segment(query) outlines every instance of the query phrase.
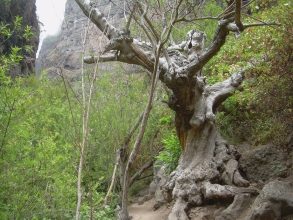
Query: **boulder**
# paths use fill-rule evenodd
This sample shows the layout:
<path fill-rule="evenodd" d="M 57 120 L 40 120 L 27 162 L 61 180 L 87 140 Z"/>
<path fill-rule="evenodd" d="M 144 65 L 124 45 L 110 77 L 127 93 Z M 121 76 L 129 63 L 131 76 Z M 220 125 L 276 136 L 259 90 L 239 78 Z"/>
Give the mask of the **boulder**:
<path fill-rule="evenodd" d="M 287 174 L 287 169 L 286 160 L 283 154 L 279 152 L 276 146 L 272 144 L 267 144 L 269 145 L 260 146 L 254 149 L 247 151 L 243 153 L 239 161 L 239 167 L 244 173 L 246 178 L 251 182 L 257 183 L 261 181 L 265 182 L 271 179 L 278 177 L 285 177 Z"/>
<path fill-rule="evenodd" d="M 155 198 L 155 203 L 154 208 L 155 210 L 159 208 L 162 205 L 168 202 L 167 199 L 168 195 L 167 197 L 166 192 L 164 187 L 166 184 L 168 179 L 168 175 L 166 173 L 166 168 L 164 165 L 157 171 L 154 181 L 156 185 Z"/>
<path fill-rule="evenodd" d="M 250 206 L 252 203 L 254 199 L 250 194 L 241 194 L 235 196 L 232 204 L 227 207 L 220 215 L 221 216 L 216 217 L 215 220 L 233 220 L 241 218 L 241 217 L 244 213 L 245 216 L 246 211 Z"/>
<path fill-rule="evenodd" d="M 215 213 L 220 213 L 226 208 L 218 205 L 220 204 L 216 204 L 212 205 L 209 205 L 197 207 L 191 208 L 190 212 L 188 214 L 189 219 L 194 220 L 212 220 L 216 219 L 215 217 Z"/>
<path fill-rule="evenodd" d="M 275 180 L 265 185 L 259 195 L 255 200 L 245 220 L 280 220 L 285 218 L 285 217 L 293 214 L 293 187 L 292 183 Z"/>
<path fill-rule="evenodd" d="M 140 197 L 138 200 L 138 205 L 143 205 L 145 201 L 145 198 L 144 197 Z"/>

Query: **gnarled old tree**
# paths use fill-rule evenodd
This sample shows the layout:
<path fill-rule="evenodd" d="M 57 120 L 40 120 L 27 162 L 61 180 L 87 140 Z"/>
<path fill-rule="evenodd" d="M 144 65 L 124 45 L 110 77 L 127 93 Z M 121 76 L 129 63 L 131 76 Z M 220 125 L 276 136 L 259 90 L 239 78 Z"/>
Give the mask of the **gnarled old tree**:
<path fill-rule="evenodd" d="M 238 35 L 247 28 L 254 26 L 268 25 L 274 23 L 257 23 L 247 24 L 243 23 L 240 15 L 243 7 L 241 0 L 227 0 L 227 7 L 221 14 L 215 17 L 202 17 L 201 11 L 204 0 L 200 4 L 190 0 L 118 0 L 117 5 L 125 4 L 124 10 L 128 17 L 125 30 L 120 30 L 110 24 L 104 14 L 100 12 L 97 4 L 89 0 L 75 0 L 83 11 L 109 40 L 101 54 L 84 58 L 84 62 L 89 63 L 117 61 L 142 66 L 153 76 L 157 75 L 163 84 L 167 86 L 170 91 L 168 103 L 169 107 L 175 111 L 175 121 L 176 129 L 182 148 L 182 154 L 178 166 L 175 171 L 171 173 L 166 189 L 175 201 L 172 212 L 168 218 L 173 220 L 188 219 L 186 212 L 190 205 L 200 205 L 210 200 L 232 198 L 239 193 L 256 193 L 252 188 L 248 188 L 249 182 L 243 179 L 238 171 L 237 152 L 235 148 L 222 139 L 215 125 L 215 112 L 217 107 L 236 90 L 242 89 L 240 85 L 244 78 L 245 69 L 240 70 L 224 81 L 210 86 L 206 82 L 202 72 L 203 67 L 223 46 L 228 35 L 232 32 Z M 204 49 L 205 33 L 195 30 L 190 30 L 187 34 L 186 40 L 179 44 L 172 42 L 172 31 L 180 26 L 203 19 L 216 19 L 219 23 L 210 44 Z M 123 192 L 122 208 L 119 214 L 119 219 L 128 220 L 127 201 L 129 177 L 133 159 L 130 155 L 125 173 Z M 133 37 L 129 31 L 129 27 L 134 21 L 148 38 L 142 41 Z"/>

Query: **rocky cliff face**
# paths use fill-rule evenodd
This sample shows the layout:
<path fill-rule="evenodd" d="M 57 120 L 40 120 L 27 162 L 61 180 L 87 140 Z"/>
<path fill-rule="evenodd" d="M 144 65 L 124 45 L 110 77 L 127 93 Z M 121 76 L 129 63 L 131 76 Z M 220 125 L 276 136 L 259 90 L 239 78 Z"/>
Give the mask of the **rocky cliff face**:
<path fill-rule="evenodd" d="M 43 41 L 41 46 L 41 50 L 39 53 L 39 57 L 37 58 L 36 67 L 36 73 L 39 75 L 44 68 L 45 68 L 44 65 L 50 54 L 57 46 L 60 40 L 60 33 L 59 33 L 55 35 L 48 35 Z"/>
<path fill-rule="evenodd" d="M 4 0 L 0 0 L 0 23 L 9 24 L 9 28 L 13 31 L 15 17 L 18 16 L 22 17 L 22 27 L 31 26 L 31 29 L 34 35 L 29 42 L 25 39 L 21 37 L 23 30 L 14 30 L 12 36 L 8 38 L 4 37 L 0 34 L 0 56 L 5 54 L 9 54 L 12 46 L 16 46 L 21 48 L 25 45 L 29 45 L 33 47 L 32 51 L 26 51 L 22 50 L 20 53 L 24 58 L 21 62 L 19 66 L 13 68 L 9 73 L 10 75 L 15 76 L 22 75 L 20 76 L 28 75 L 34 72 L 35 66 L 35 55 L 38 48 L 39 38 L 39 25 L 36 13 L 36 0 L 14 0 L 8 1 Z"/>
<path fill-rule="evenodd" d="M 64 20 L 62 24 L 60 36 L 55 37 L 55 43 L 51 43 L 54 41 L 52 36 L 45 38 L 37 61 L 37 74 L 42 70 L 46 70 L 48 78 L 54 79 L 58 76 L 58 72 L 60 67 L 63 69 L 63 73 L 72 80 L 78 79 L 81 71 L 81 55 L 83 52 L 84 39 L 86 35 L 86 43 L 84 49 L 86 55 L 95 53 L 96 54 L 101 51 L 107 40 L 96 26 L 90 22 L 88 20 L 74 0 L 67 0 L 65 10 Z M 121 18 L 123 15 L 118 13 L 117 7 L 113 6 L 108 1 L 102 0 L 104 1 L 99 1 L 102 6 L 103 11 L 108 12 L 114 25 L 119 26 L 123 23 Z M 111 64 L 104 64 L 99 66 L 103 69 L 111 69 Z M 87 69 L 89 66 L 85 66 Z"/>

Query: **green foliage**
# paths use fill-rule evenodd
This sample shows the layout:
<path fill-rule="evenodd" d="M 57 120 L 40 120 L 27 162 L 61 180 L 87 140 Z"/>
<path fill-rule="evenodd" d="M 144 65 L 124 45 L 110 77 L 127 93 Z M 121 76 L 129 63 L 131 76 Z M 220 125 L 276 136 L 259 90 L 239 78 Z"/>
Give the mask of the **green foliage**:
<path fill-rule="evenodd" d="M 8 53 L 0 57 L 0 140 L 0 177 L 2 181 L 0 187 L 0 219 L 19 219 L 23 218 L 30 219 L 38 216 L 56 218 L 63 215 L 62 211 L 57 207 L 62 207 L 65 209 L 74 209 L 75 205 L 75 171 L 69 166 L 73 166 L 71 158 L 77 155 L 71 143 L 61 140 L 61 136 L 67 134 L 61 129 L 54 129 L 58 126 L 62 126 L 62 123 L 51 119 L 52 112 L 59 111 L 61 115 L 68 115 L 66 108 L 60 108 L 60 102 L 58 102 L 49 95 L 64 93 L 59 85 L 48 85 L 48 81 L 44 80 L 39 81 L 34 78 L 17 78 L 13 79 L 7 75 L 11 67 L 17 66 L 23 58 L 20 54 L 22 50 L 29 51 L 32 47 L 28 45 L 24 45 L 24 49 L 13 45 L 9 48 Z M 1 24 L 1 40 L 6 41 L 14 34 L 29 40 L 32 35 L 31 29 L 28 25 L 24 29 L 24 37 L 20 35 L 22 30 L 21 25 L 22 17 L 16 16 L 13 22 L 14 28 L 10 30 L 8 24 Z M 57 120 L 67 123 L 60 116 Z M 65 103 L 63 95 L 62 106 Z M 67 158 L 63 155 L 72 155 Z"/>
<path fill-rule="evenodd" d="M 12 46 L 10 54 L 1 57 L 0 76 L 0 175 L 2 181 L 0 187 L 0 219 L 7 219 L 71 219 L 75 216 L 76 200 L 76 172 L 79 156 L 79 149 L 82 109 L 75 90 L 66 91 L 61 81 L 52 82 L 47 79 L 44 71 L 40 80 L 34 77 L 13 79 L 6 74 L 13 65 L 17 65 L 22 58 L 19 53 L 22 48 Z M 133 122 L 142 109 L 143 101 L 142 97 L 137 91 L 144 88 L 143 81 L 132 74 L 128 79 L 115 81 L 109 76 L 101 76 L 97 84 L 97 90 L 92 107 L 94 112 L 90 125 L 89 147 L 86 153 L 88 158 L 84 178 L 84 200 L 91 200 L 95 207 L 100 207 L 105 195 L 100 186 L 101 179 L 96 176 L 106 176 L 106 186 L 110 178 L 115 152 Z M 105 209 L 95 208 L 93 214 L 95 219 L 114 219 L 113 208 L 115 204 L 111 203 L 111 208 L 107 207 Z M 85 202 L 82 207 L 84 219 L 87 219 L 91 204 Z M 92 198 L 87 198 L 88 193 L 92 191 Z M 27 37 L 31 36 L 27 27 Z M 27 46 L 24 50 L 30 50 L 31 46 Z M 97 185 L 94 189 L 88 185 Z M 70 106 L 67 100 L 70 99 Z M 112 92 L 114 87 L 116 92 Z"/>
<path fill-rule="evenodd" d="M 41 219 L 71 219 L 75 216 L 76 200 L 76 186 L 77 176 L 76 171 L 79 159 L 79 146 L 81 134 L 82 110 L 79 98 L 79 90 L 65 90 L 63 82 L 59 80 L 52 82 L 46 78 L 46 73 L 42 72 L 42 79 L 36 79 L 35 77 L 11 79 L 2 68 L 0 77 L 1 82 L 0 99 L 0 178 L 4 180 L 0 187 L 0 219 L 14 218 Z M 137 74 L 125 75 L 119 72 L 114 75 L 109 73 L 100 74 L 96 83 L 96 88 L 91 107 L 92 114 L 90 118 L 88 144 L 85 152 L 86 156 L 83 184 L 83 203 L 81 209 L 82 219 L 89 219 L 89 215 L 93 215 L 95 219 L 115 219 L 113 210 L 117 202 L 117 192 L 113 193 L 109 206 L 104 209 L 100 208 L 111 178 L 115 157 L 115 152 L 121 145 L 126 135 L 144 108 L 147 97 L 145 90 L 147 89 L 144 78 Z M 5 57 L 8 63 L 12 62 L 9 57 Z M 154 121 L 158 115 L 153 114 Z M 70 86 L 78 87 L 78 83 Z M 145 145 L 149 143 L 146 138 Z M 91 207 L 95 208 L 92 213 Z M 149 133 L 153 133 L 150 128 Z"/>
<path fill-rule="evenodd" d="M 21 52 L 31 52 L 32 48 L 29 44 L 21 47 L 9 47 L 9 52 L 1 57 L 0 62 L 0 170 L 1 183 L 0 188 L 0 219 L 74 219 L 76 204 L 76 197 L 77 167 L 79 162 L 82 124 L 82 111 L 79 82 L 69 85 L 65 79 L 66 89 L 61 79 L 51 83 L 46 77 L 46 73 L 42 72 L 40 80 L 34 77 L 22 78 L 12 78 L 6 75 L 14 65 L 18 65 L 22 59 Z M 114 208 L 117 203 L 117 192 L 113 192 L 109 206 L 101 208 L 105 194 L 110 182 L 115 160 L 116 150 L 121 146 L 125 137 L 144 108 L 147 100 L 148 80 L 139 74 L 130 74 L 126 75 L 117 68 L 117 72 L 113 74 L 107 72 L 99 73 L 91 105 L 91 114 L 89 124 L 89 132 L 85 154 L 85 160 L 82 184 L 83 192 L 83 201 L 81 209 L 82 219 L 89 219 L 90 215 L 95 219 L 114 219 Z M 21 18 L 16 16 L 13 29 L 9 25 L 1 24 L 1 40 L 6 40 L 15 33 L 22 33 L 22 38 L 28 40 L 33 36 L 29 26 L 21 27 Z M 154 132 L 158 123 L 158 118 L 162 115 L 158 112 L 151 113 L 151 122 L 157 123 L 149 123 L 143 145 L 149 146 L 150 137 Z M 149 152 L 143 147 L 140 153 L 140 162 L 137 166 L 149 159 Z M 87 78 L 91 78 L 91 68 Z M 90 87 L 88 81 L 86 87 Z"/>
<path fill-rule="evenodd" d="M 22 49 L 18 47 L 12 47 L 11 50 L 11 54 L 9 56 L 11 63 L 16 64 L 18 64 L 23 58 L 22 56 L 18 55 L 18 52 Z"/>
<path fill-rule="evenodd" d="M 209 64 L 205 67 L 205 71 L 209 73 L 207 81 L 211 84 L 220 81 L 229 77 L 234 70 L 245 66 L 249 63 L 255 64 L 246 74 L 247 81 L 243 85 L 244 91 L 235 93 L 233 97 L 228 98 L 219 109 L 218 116 L 218 126 L 226 138 L 229 137 L 232 142 L 247 141 L 257 145 L 262 143 L 273 142 L 283 144 L 292 129 L 292 101 L 292 73 L 293 67 L 290 59 L 293 50 L 292 31 L 293 24 L 290 18 L 292 12 L 292 4 L 287 1 L 280 1 L 279 4 L 262 10 L 252 16 L 259 20 L 280 22 L 283 26 L 267 26 L 250 28 L 241 34 L 239 39 L 235 39 L 232 35 L 217 56 L 213 58 Z M 246 22 L 250 23 L 255 22 L 255 19 L 248 18 Z"/>
<path fill-rule="evenodd" d="M 4 34 L 4 36 L 9 38 L 9 36 L 10 38 L 12 34 L 10 29 L 8 28 L 9 26 L 9 24 L 5 24 L 1 22 L 0 27 L 0 31 L 3 36 Z"/>
<path fill-rule="evenodd" d="M 163 162 L 167 169 L 165 170 L 169 173 L 170 173 L 178 166 L 178 162 L 181 154 L 181 148 L 180 143 L 178 138 L 175 134 L 175 130 L 167 132 L 164 135 L 164 139 L 163 137 L 162 142 L 164 145 L 164 150 L 160 152 L 158 156 L 156 157 L 158 160 Z"/>
<path fill-rule="evenodd" d="M 165 116 L 159 119 L 159 120 L 161 124 L 167 125 L 171 125 L 172 121 L 172 116 Z"/>
<path fill-rule="evenodd" d="M 2 43 L 6 41 L 8 39 L 16 32 L 16 34 L 19 34 L 19 32 L 21 29 L 21 27 L 22 17 L 18 16 L 15 16 L 15 18 L 13 22 L 13 30 L 12 30 L 8 27 L 11 25 L 1 22 L 0 27 L 0 34 L 4 36 L 4 39 Z M 27 34 L 31 34 L 31 32 L 30 28 L 27 31 L 27 27 L 29 27 L 29 26 L 26 27 L 27 33 Z"/>
<path fill-rule="evenodd" d="M 65 93 L 60 85 L 52 85 L 42 80 L 39 86 L 35 78 L 20 79 L 13 81 L 8 77 L 2 77 L 8 86 L 3 86 L 0 95 L 0 101 L 1 122 L 0 133 L 1 137 L 0 162 L 1 166 L 0 177 L 3 180 L 0 188 L 1 194 L 1 204 L 3 204 L 0 213 L 5 213 L 11 218 L 30 218 L 37 216 L 56 218 L 64 215 L 59 207 L 65 210 L 74 210 L 75 206 L 75 190 L 76 180 L 74 168 L 77 155 L 73 145 L 65 139 L 67 139 L 71 130 L 63 130 L 63 126 L 71 124 L 65 99 L 56 99 L 56 95 Z"/>
<path fill-rule="evenodd" d="M 23 36 L 26 40 L 30 40 L 29 39 L 33 34 L 31 31 L 31 26 L 29 26 L 27 25 L 24 30 L 24 31 L 25 32 Z"/>
<path fill-rule="evenodd" d="M 47 79 L 44 71 L 40 80 L 34 77 L 13 79 L 6 74 L 13 65 L 17 65 L 23 58 L 19 55 L 22 50 L 31 52 L 32 47 L 28 45 L 23 47 L 12 47 L 9 53 L 0 58 L 0 196 L 0 219 L 74 219 L 76 204 L 76 186 L 82 123 L 82 109 L 78 82 L 65 88 L 61 80 L 52 82 Z M 292 107 L 293 103 L 292 86 L 292 62 L 288 58 L 292 52 L 292 42 L 287 34 L 293 27 L 291 18 L 292 9 L 283 4 L 259 14 L 260 19 L 277 19 L 284 24 L 281 34 L 275 29 L 255 28 L 243 33 L 240 39 L 231 38 L 223 49 L 204 70 L 209 71 L 208 82 L 212 84 L 227 78 L 236 69 L 244 66 L 249 62 L 259 63 L 247 73 L 248 80 L 244 85 L 245 92 L 237 92 L 220 106 L 217 116 L 219 122 L 218 126 L 224 135 L 244 140 L 264 142 L 279 139 L 284 136 L 284 130 L 292 131 Z M 83 177 L 83 201 L 81 209 L 81 219 L 114 219 L 114 208 L 117 203 L 117 193 L 115 189 L 107 207 L 101 209 L 106 190 L 110 182 L 115 160 L 115 152 L 122 144 L 126 135 L 144 108 L 147 98 L 148 81 L 139 74 L 123 74 L 118 67 L 116 73 L 99 73 L 95 86 L 91 107 L 91 111 Z M 172 113 L 156 104 L 153 109 L 140 153 L 137 159 L 137 166 L 134 171 L 149 158 L 148 146 L 151 138 L 157 128 L 161 129 L 154 147 L 156 151 L 162 143 L 166 148 L 157 156 L 168 168 L 171 173 L 177 166 L 181 151 L 181 147 L 174 131 L 170 129 L 172 125 Z M 19 31 L 21 19 L 16 18 L 13 30 L 6 24 L 0 24 L 1 41 L 7 39 L 13 31 Z M 212 3 L 207 5 L 205 15 L 214 15 L 221 11 L 219 7 Z M 24 27 L 23 38 L 32 38 L 30 27 Z M 215 24 L 204 23 L 207 34 L 212 33 Z M 174 37 L 178 39 L 184 38 L 187 31 L 178 32 Z"/>
<path fill-rule="evenodd" d="M 87 201 L 91 200 L 87 198 L 84 198 L 83 204 L 81 208 L 80 215 L 80 219 L 83 220 L 87 220 L 92 218 L 93 219 L 113 220 L 116 219 L 114 208 L 107 205 L 103 208 L 104 209 L 98 208 L 103 206 L 103 200 L 105 196 L 105 194 L 98 192 L 94 192 L 92 200 L 95 201 L 94 204 L 92 204 L 93 207 L 91 208 L 91 204 Z"/>
<path fill-rule="evenodd" d="M 10 25 L 6 23 L 1 22 L 0 27 L 0 43 L 3 44 L 10 38 L 14 35 L 18 38 L 20 39 L 25 38 L 26 42 L 25 44 L 20 47 L 19 46 L 11 45 L 8 50 L 4 50 L 5 54 L 0 57 L 0 71 L 2 76 L 8 74 L 12 66 L 17 66 L 23 58 L 22 54 L 30 53 L 33 51 L 33 47 L 28 44 L 28 43 L 33 35 L 33 33 L 30 26 L 26 26 L 23 30 L 22 27 L 22 17 L 18 16 L 15 16 L 13 22 L 13 29 L 10 29 Z M 0 53 L 1 55 L 3 51 L 2 51 L 5 46 L 5 44 L 1 50 L 0 49 Z M 7 78 L 6 80 L 3 80 L 3 82 L 7 82 Z"/>
<path fill-rule="evenodd" d="M 30 216 L 27 210 L 23 211 L 23 206 L 29 204 L 30 212 L 43 209 L 42 215 L 55 207 L 54 212 L 62 214 L 56 207 L 65 207 L 73 211 L 75 196 L 74 188 L 75 180 L 74 168 L 78 157 L 78 144 L 80 133 L 79 129 L 73 129 L 80 127 L 81 109 L 77 98 L 78 94 L 73 92 L 69 94 L 72 105 L 73 115 L 77 118 L 73 121 L 67 101 L 66 92 L 60 82 L 51 83 L 45 77 L 39 81 L 33 78 L 13 80 L 5 75 L 11 64 L 15 65 L 23 58 L 17 54 L 23 49 L 27 51 L 31 50 L 30 45 L 23 48 L 12 47 L 10 55 L 1 57 L 1 120 L 1 177 L 6 181 L 0 192 L 13 192 L 4 194 L 1 198 L 1 205 L 7 215 L 13 210 L 15 216 Z M 96 94 L 92 106 L 94 113 L 91 117 L 90 124 L 89 146 L 87 150 L 87 171 L 91 181 L 98 183 L 102 180 L 96 176 L 104 176 L 107 182 L 110 178 L 109 170 L 113 167 L 113 156 L 130 128 L 143 108 L 146 95 L 142 95 L 146 88 L 144 81 L 139 75 L 122 76 L 120 72 L 114 77 L 107 73 L 98 77 Z M 239 49 L 233 42 L 227 45 L 214 62 L 224 59 L 228 60 L 228 65 L 219 65 L 210 66 L 212 72 L 221 72 L 217 77 L 211 76 L 209 79 L 211 83 L 221 80 L 231 73 L 233 69 L 245 64 L 240 62 L 234 65 L 240 54 L 243 59 L 261 58 L 270 42 L 266 42 L 258 48 L 259 52 L 246 50 L 250 45 L 259 44 L 250 39 L 260 39 L 249 35 L 244 38 L 242 52 L 234 56 L 229 56 Z M 233 121 L 237 121 L 240 114 L 243 109 L 251 108 L 252 104 L 251 99 L 255 93 L 250 91 L 246 93 L 237 93 L 223 104 L 224 111 L 218 115 L 225 127 Z M 172 171 L 177 165 L 181 149 L 176 136 L 172 133 L 165 132 L 163 142 L 166 148 L 158 157 L 167 164 Z M 274 121 L 265 117 L 265 123 L 256 125 L 256 130 L 267 130 L 261 139 L 265 139 L 276 130 L 268 130 Z M 172 121 L 168 113 L 161 115 L 156 112 L 152 114 L 154 122 L 160 116 L 160 124 L 170 125 Z M 219 8 L 213 4 L 206 6 L 206 15 L 215 15 Z M 0 31 L 4 36 L 9 37 L 12 32 L 7 24 L 1 24 Z M 14 30 L 19 30 L 21 19 L 16 17 L 14 24 Z M 30 27 L 25 27 L 24 34 L 25 39 L 31 37 Z M 284 42 L 278 36 L 272 35 L 271 41 L 278 43 Z M 278 87 L 280 91 L 287 91 L 287 86 L 283 82 Z M 103 194 L 101 193 L 93 196 L 96 202 L 100 201 Z M 244 116 L 248 118 L 255 114 L 251 111 L 245 111 Z M 261 72 L 268 71 L 264 65 L 256 69 Z M 145 143 L 154 130 L 150 129 L 147 133 Z M 257 95 L 253 103 L 262 103 Z M 244 86 L 247 90 L 254 85 L 248 83 Z M 265 29 L 261 29 L 260 35 L 265 34 Z M 84 210 L 88 210 L 89 204 L 85 204 Z M 57 199 L 57 195 L 62 197 L 62 201 Z M 100 185 L 93 189 L 100 189 Z M 85 192 L 90 190 L 85 187 Z M 256 34 L 249 31 L 248 34 Z M 84 182 L 88 183 L 86 177 Z M 35 200 L 38 200 L 37 206 Z"/>

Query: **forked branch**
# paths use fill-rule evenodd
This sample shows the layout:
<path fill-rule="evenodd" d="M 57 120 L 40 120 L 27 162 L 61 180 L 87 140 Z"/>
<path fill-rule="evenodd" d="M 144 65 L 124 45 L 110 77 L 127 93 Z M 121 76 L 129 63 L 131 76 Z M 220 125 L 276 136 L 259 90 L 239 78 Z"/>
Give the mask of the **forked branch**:
<path fill-rule="evenodd" d="M 206 96 L 206 117 L 211 120 L 213 121 L 215 120 L 215 116 L 214 114 L 215 110 L 218 106 L 219 105 L 229 97 L 231 96 L 233 91 L 238 90 L 242 88 L 240 85 L 244 79 L 244 70 L 240 71 L 232 74 L 232 76 L 226 80 L 215 84 L 206 88 L 205 89 L 204 95 Z"/>

